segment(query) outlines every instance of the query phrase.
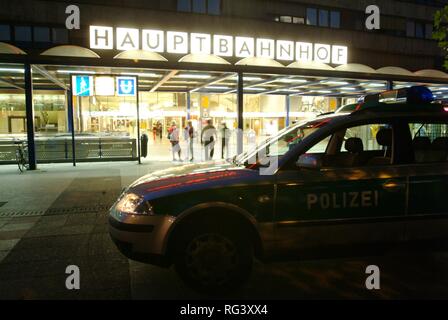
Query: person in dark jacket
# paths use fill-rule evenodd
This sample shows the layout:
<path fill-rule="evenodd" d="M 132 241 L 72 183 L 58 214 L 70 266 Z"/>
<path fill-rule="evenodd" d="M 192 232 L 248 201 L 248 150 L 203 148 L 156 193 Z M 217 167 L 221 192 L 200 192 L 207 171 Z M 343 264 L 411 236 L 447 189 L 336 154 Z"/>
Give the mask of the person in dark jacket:
<path fill-rule="evenodd" d="M 216 128 L 213 126 L 211 118 L 207 121 L 207 125 L 202 129 L 201 136 L 201 142 L 204 146 L 205 156 L 205 161 L 211 160 L 213 158 L 214 152 L 214 146 L 217 139 L 217 133 Z"/>
<path fill-rule="evenodd" d="M 221 158 L 224 159 L 224 158 L 228 159 L 229 157 L 229 145 L 231 132 L 230 130 L 227 126 L 225 122 L 222 123 L 221 132 L 221 147 L 222 145 L 221 152 Z"/>
<path fill-rule="evenodd" d="M 187 155 L 185 160 L 188 161 L 192 161 L 194 160 L 193 147 L 194 129 L 191 121 L 188 121 L 187 125 L 184 129 L 184 140 L 186 141 L 187 145 L 187 151 L 186 153 Z"/>

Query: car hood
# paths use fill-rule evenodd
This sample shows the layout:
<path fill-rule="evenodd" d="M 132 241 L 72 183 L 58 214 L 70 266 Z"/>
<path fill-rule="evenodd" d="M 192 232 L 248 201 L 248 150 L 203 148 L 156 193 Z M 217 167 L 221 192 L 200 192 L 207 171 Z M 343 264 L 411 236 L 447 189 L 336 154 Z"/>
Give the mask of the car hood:
<path fill-rule="evenodd" d="M 131 184 L 127 191 L 141 195 L 147 200 L 180 193 L 205 189 L 216 188 L 228 185 L 246 183 L 249 181 L 257 180 L 260 176 L 258 170 L 248 169 L 243 166 L 240 166 L 224 161 L 218 162 L 207 162 L 183 165 L 153 172 L 140 178 Z"/>

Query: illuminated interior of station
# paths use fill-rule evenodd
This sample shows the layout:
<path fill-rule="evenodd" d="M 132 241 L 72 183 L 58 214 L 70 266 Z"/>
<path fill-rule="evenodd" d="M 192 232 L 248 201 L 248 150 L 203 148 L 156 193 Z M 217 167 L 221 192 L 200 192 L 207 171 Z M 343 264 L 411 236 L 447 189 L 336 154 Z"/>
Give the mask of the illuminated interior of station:
<path fill-rule="evenodd" d="M 291 124 L 315 117 L 320 114 L 335 111 L 342 106 L 355 103 L 363 96 L 387 90 L 391 85 L 386 76 L 376 79 L 362 76 L 368 74 L 396 74 L 415 81 L 393 81 L 393 89 L 426 84 L 434 93 L 437 100 L 448 100 L 448 75 L 432 70 L 425 70 L 415 73 L 395 67 L 374 70 L 362 65 L 342 66 L 340 70 L 360 74 L 355 77 L 333 76 L 331 69 L 323 76 L 317 76 L 277 73 L 245 72 L 242 76 L 243 82 L 242 89 L 243 99 L 242 124 L 238 124 L 238 73 L 230 71 L 206 71 L 158 68 L 113 67 L 46 64 L 32 64 L 32 93 L 34 116 L 34 135 L 37 163 L 85 161 L 132 160 L 150 161 L 171 160 L 170 143 L 167 136 L 168 130 L 173 123 L 180 128 L 185 128 L 190 120 L 195 131 L 194 140 L 194 160 L 201 161 L 204 156 L 201 151 L 201 131 L 209 119 L 219 131 L 225 124 L 231 133 L 228 150 L 223 155 L 218 142 L 215 158 L 229 158 L 238 153 L 236 129 L 243 128 L 243 150 L 247 150 Z M 0 163 L 13 163 L 15 158 L 13 140 L 27 140 L 25 79 L 23 64 L 1 63 L 0 68 Z M 88 96 L 71 95 L 74 75 L 90 76 L 95 85 L 95 93 Z M 134 96 L 120 96 L 116 95 L 115 78 L 128 75 L 137 79 L 138 94 Z M 148 135 L 148 155 L 142 159 L 138 151 L 141 134 Z M 426 83 L 419 80 L 438 76 L 442 81 Z M 181 132 L 181 148 L 184 140 Z"/>

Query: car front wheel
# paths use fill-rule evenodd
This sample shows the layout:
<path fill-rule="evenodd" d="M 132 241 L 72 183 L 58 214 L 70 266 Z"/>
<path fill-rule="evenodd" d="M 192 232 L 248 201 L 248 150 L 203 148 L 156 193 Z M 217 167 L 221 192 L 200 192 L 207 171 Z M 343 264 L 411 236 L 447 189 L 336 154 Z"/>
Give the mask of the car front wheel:
<path fill-rule="evenodd" d="M 231 229 L 213 224 L 206 224 L 201 227 L 196 227 L 177 238 L 174 258 L 174 262 L 176 270 L 182 279 L 191 287 L 201 292 L 209 294 L 220 294 L 235 289 L 243 284 L 247 279 L 251 273 L 253 260 L 253 252 L 251 243 L 247 236 L 236 228 Z"/>

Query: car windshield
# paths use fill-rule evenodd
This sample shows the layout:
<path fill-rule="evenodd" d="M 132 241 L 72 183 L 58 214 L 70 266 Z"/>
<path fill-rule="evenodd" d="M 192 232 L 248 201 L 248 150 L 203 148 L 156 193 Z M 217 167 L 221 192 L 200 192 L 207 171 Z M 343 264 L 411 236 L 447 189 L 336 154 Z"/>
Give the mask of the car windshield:
<path fill-rule="evenodd" d="M 246 166 L 255 164 L 260 162 L 261 158 L 277 157 L 279 159 L 308 136 L 329 122 L 330 118 L 322 118 L 320 119 L 315 119 L 311 121 L 304 121 L 283 129 L 275 136 L 270 137 L 265 140 L 256 147 L 234 158 L 234 162 L 237 164 Z"/>

